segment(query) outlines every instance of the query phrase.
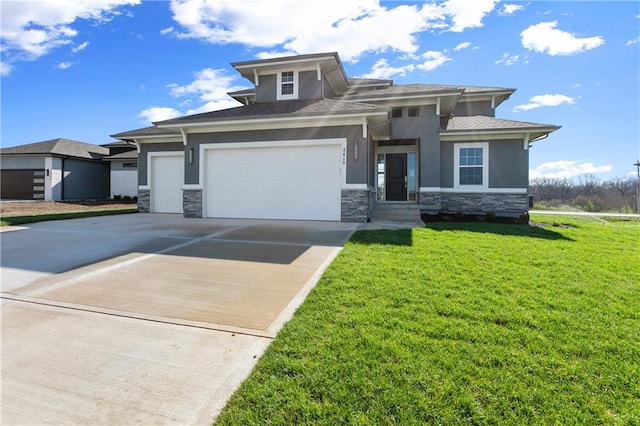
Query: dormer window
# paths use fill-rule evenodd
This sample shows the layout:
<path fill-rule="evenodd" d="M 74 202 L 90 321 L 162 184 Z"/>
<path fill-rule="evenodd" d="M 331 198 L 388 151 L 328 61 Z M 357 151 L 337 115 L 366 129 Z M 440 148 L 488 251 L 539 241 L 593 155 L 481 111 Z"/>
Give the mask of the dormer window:
<path fill-rule="evenodd" d="M 277 100 L 298 99 L 298 71 L 283 71 L 278 73 L 278 85 Z"/>

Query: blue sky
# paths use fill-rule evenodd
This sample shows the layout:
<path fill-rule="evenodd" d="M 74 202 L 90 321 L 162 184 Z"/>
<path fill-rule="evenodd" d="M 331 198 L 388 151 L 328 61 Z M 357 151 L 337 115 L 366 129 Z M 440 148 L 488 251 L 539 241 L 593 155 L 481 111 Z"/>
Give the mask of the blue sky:
<path fill-rule="evenodd" d="M 151 121 L 238 105 L 225 92 L 250 87 L 250 82 L 241 78 L 229 62 L 293 54 L 338 51 L 349 76 L 391 78 L 396 84 L 417 83 L 510 87 L 518 90 L 497 109 L 497 117 L 564 126 L 547 139 L 536 143 L 530 152 L 531 177 L 543 176 L 576 178 L 588 172 L 603 180 L 636 172 L 633 163 L 640 158 L 640 1 L 525 1 L 464 0 L 426 1 L 327 0 L 320 2 L 288 0 L 189 0 L 155 1 L 124 0 L 60 1 L 1 1 L 1 135 L 3 148 L 60 137 L 99 144 L 111 142 L 110 134 L 147 126 Z"/>

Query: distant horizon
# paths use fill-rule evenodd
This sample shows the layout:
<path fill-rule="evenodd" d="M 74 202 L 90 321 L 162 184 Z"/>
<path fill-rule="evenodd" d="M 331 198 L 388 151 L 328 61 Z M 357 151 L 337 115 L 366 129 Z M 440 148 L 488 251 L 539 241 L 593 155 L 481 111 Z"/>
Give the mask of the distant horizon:
<path fill-rule="evenodd" d="M 395 84 L 434 84 L 515 88 L 516 92 L 495 110 L 498 118 L 563 126 L 530 149 L 530 177 L 571 177 L 592 174 L 601 180 L 636 175 L 634 163 L 640 159 L 640 4 L 634 1 L 542 2 L 478 0 L 471 3 L 461 0 L 426 2 L 360 0 L 347 3 L 330 1 L 317 4 L 292 1 L 175 0 L 171 1 L 97 0 L 88 5 L 45 1 L 2 2 L 2 48 L 0 68 L 2 88 L 2 148 L 62 138 L 100 145 L 116 141 L 108 135 L 148 126 L 154 121 L 241 105 L 225 93 L 254 87 L 234 70 L 230 63 L 280 56 L 338 51 L 348 77 L 393 79 Z"/>

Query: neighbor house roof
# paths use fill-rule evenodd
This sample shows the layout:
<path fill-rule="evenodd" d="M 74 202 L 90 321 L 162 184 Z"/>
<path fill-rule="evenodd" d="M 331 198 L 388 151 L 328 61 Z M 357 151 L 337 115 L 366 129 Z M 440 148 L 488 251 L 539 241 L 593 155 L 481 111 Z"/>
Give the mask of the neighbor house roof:
<path fill-rule="evenodd" d="M 386 112 L 387 108 L 372 104 L 349 102 L 326 99 L 318 99 L 314 100 L 299 100 L 258 103 L 221 110 L 181 117 L 154 123 L 159 126 L 194 123 L 195 122 L 211 122 L 238 119 L 246 119 L 267 117 L 271 118 L 282 116 L 309 116 L 330 114 L 335 115 L 355 113 Z"/>
<path fill-rule="evenodd" d="M 136 160 L 137 162 L 138 155 L 137 150 L 132 150 L 124 152 L 104 157 L 103 160 L 109 161 L 114 160 Z"/>
<path fill-rule="evenodd" d="M 88 143 L 61 138 L 0 149 L 0 155 L 48 155 L 64 157 L 70 157 L 88 159 L 100 159 L 105 156 L 109 155 L 109 149 L 104 147 Z"/>

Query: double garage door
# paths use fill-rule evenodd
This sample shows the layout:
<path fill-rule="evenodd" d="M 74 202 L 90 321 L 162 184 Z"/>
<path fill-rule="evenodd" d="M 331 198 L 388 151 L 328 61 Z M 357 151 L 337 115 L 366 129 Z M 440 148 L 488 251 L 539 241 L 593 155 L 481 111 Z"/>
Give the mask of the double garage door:
<path fill-rule="evenodd" d="M 325 142 L 321 144 L 293 144 L 267 145 L 263 143 L 237 144 L 226 144 L 205 150 L 204 166 L 205 170 L 204 201 L 205 217 L 235 218 L 286 219 L 315 220 L 340 220 L 341 183 L 341 144 Z"/>

